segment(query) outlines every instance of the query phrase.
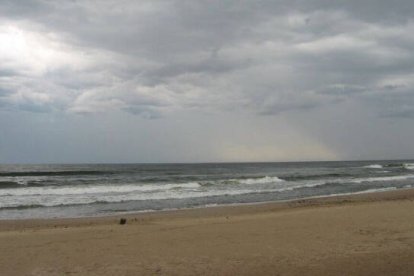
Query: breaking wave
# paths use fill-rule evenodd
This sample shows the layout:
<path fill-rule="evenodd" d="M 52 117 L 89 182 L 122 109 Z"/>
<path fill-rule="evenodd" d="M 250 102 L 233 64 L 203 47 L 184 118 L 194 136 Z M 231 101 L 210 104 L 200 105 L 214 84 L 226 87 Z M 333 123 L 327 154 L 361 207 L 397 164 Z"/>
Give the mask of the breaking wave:
<path fill-rule="evenodd" d="M 0 189 L 0 196 L 14 196 L 37 195 L 73 195 L 96 194 L 110 194 L 138 192 L 152 192 L 164 190 L 185 189 L 192 189 L 200 187 L 200 184 L 195 182 L 191 182 L 187 183 L 154 185 L 153 184 L 147 185 L 105 185 L 83 186 L 59 186 L 55 187 L 51 186 L 45 187 L 30 187 L 23 189 Z"/>
<path fill-rule="evenodd" d="M 379 164 L 374 164 L 370 165 L 364 166 L 364 168 L 375 169 L 379 169 L 383 168 L 383 166 Z"/>
<path fill-rule="evenodd" d="M 72 212 L 81 214 L 103 212 L 107 210 L 143 210 L 149 206 L 156 209 L 180 208 L 184 206 L 202 206 L 206 204 L 222 204 L 280 200 L 314 196 L 379 191 L 386 189 L 408 188 L 414 186 L 414 162 L 406 161 L 395 161 L 382 162 L 370 161 L 368 162 L 342 163 L 276 164 L 252 164 L 248 166 L 243 164 L 159 165 L 116 165 L 112 166 L 80 165 L 76 167 L 40 165 L 36 167 L 18 166 L 9 168 L 4 167 L 0 173 L 0 217 L 12 217 L 19 212 L 28 216 L 37 212 L 39 217 L 49 212 L 50 214 Z M 33 213 L 25 209 L 34 209 Z M 45 209 L 42 207 L 54 207 Z"/>
<path fill-rule="evenodd" d="M 414 163 L 404 163 L 404 165 L 403 165 L 405 169 L 412 170 L 414 170 Z"/>
<path fill-rule="evenodd" d="M 393 176 L 375 177 L 362 178 L 354 179 L 350 180 L 350 182 L 355 183 L 369 182 L 386 181 L 396 181 L 405 180 L 409 179 L 414 178 L 414 175 L 399 175 L 397 176 Z"/>
<path fill-rule="evenodd" d="M 272 177 L 266 176 L 261 178 L 256 178 L 240 179 L 236 180 L 238 183 L 243 184 L 251 185 L 258 184 L 273 183 L 278 182 L 282 182 L 286 181 L 275 176 Z"/>

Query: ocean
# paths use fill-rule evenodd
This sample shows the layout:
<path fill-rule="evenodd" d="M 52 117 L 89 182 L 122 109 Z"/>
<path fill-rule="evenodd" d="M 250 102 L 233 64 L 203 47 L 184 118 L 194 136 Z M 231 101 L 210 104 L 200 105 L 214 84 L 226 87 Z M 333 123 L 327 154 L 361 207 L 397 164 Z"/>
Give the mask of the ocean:
<path fill-rule="evenodd" d="M 381 191 L 414 187 L 414 160 L 388 161 L 307 162 L 263 163 L 217 163 L 195 164 L 77 164 L 57 165 L 53 164 L 39 165 L 0 165 L 0 219 L 12 219 L 99 216 L 120 213 L 203 207 L 222 205 L 278 201 L 312 197 Z"/>

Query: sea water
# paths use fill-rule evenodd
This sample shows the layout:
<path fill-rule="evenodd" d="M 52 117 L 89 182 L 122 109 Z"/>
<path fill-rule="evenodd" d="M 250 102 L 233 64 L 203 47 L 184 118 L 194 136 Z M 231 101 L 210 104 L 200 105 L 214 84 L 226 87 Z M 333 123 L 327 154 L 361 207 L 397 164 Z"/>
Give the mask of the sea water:
<path fill-rule="evenodd" d="M 368 161 L 322 162 L 256 163 L 218 163 L 196 164 L 81 164 L 59 165 L 0 165 L 0 219 L 68 217 L 97 216 L 119 213 L 202 207 L 206 206 L 288 200 L 309 197 L 380 191 L 414 187 L 414 161 L 402 160 L 400 161 Z"/>

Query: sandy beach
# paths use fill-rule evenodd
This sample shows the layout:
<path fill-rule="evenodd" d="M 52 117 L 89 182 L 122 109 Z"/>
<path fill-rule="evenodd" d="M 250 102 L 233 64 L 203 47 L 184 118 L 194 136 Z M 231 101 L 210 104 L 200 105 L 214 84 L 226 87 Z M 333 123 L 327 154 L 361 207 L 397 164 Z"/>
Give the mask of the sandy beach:
<path fill-rule="evenodd" d="M 414 189 L 408 189 L 388 192 L 310 199 L 286 202 L 206 208 L 185 210 L 135 214 L 97 218 L 0 221 L 0 275 L 7 275 L 412 275 L 414 268 Z M 127 218 L 126 225 L 118 225 L 121 217 Z"/>

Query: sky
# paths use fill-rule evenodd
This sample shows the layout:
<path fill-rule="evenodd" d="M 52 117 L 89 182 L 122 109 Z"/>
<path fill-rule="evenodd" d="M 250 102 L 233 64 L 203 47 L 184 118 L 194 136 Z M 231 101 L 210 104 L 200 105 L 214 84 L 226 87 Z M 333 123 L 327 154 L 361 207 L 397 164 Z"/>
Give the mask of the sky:
<path fill-rule="evenodd" d="M 252 1 L 212 0 L 86 1 L 0 0 L 0 163 L 217 162 L 341 160 L 396 159 L 414 159 L 414 0 L 343 0 Z"/>

